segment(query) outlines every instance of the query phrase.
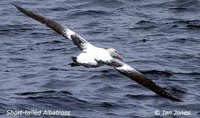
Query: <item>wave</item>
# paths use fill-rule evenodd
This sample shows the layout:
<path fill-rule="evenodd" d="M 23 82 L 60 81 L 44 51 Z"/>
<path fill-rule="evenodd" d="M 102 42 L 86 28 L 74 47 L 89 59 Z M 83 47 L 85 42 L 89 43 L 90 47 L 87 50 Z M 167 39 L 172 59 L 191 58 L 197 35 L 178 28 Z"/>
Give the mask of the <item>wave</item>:
<path fill-rule="evenodd" d="M 69 18 L 73 18 L 71 19 L 84 16 L 90 16 L 97 17 L 104 16 L 105 14 L 105 16 L 109 15 L 109 13 L 105 11 L 99 10 L 89 10 L 85 11 L 77 11 L 69 15 Z"/>
<path fill-rule="evenodd" d="M 155 94 L 153 95 L 148 95 L 144 94 L 146 95 L 141 94 L 137 95 L 129 94 L 127 94 L 123 97 L 127 97 L 132 99 L 141 100 L 147 100 L 152 99 L 159 98 L 161 97 Z"/>
<path fill-rule="evenodd" d="M 146 71 L 140 71 L 141 73 L 146 74 L 156 74 L 161 75 L 172 76 L 173 74 L 173 73 L 169 71 L 165 71 L 155 70 L 150 70 Z"/>

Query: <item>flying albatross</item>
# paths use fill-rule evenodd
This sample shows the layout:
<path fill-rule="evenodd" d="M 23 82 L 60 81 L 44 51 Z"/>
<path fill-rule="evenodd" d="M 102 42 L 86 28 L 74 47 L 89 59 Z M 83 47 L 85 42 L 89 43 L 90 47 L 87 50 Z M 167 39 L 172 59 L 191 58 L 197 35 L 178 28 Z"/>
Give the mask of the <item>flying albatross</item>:
<path fill-rule="evenodd" d="M 59 34 L 72 41 L 82 52 L 76 57 L 72 57 L 72 63 L 68 63 L 73 67 L 75 66 L 94 67 L 98 67 L 103 65 L 107 65 L 112 67 L 122 74 L 126 76 L 135 81 L 141 85 L 149 89 L 155 93 L 157 94 L 173 101 L 181 102 L 183 101 L 179 99 L 164 90 L 164 89 L 157 85 L 151 80 L 147 78 L 142 74 L 127 64 L 122 61 L 122 56 L 118 54 L 116 50 L 112 48 L 106 49 L 94 46 L 79 35 L 73 31 L 54 21 L 39 15 L 20 7 L 16 5 L 14 5 L 17 9 L 26 15 L 40 22 L 48 27 L 52 29 Z"/>

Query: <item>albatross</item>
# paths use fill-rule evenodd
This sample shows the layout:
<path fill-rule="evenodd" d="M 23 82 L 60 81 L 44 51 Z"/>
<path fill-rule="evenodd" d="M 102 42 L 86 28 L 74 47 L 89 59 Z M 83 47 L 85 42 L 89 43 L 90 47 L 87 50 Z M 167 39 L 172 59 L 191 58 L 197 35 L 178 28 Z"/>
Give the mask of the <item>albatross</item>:
<path fill-rule="evenodd" d="M 44 17 L 18 6 L 13 4 L 17 9 L 23 13 L 31 18 L 40 22 L 48 27 L 52 29 L 59 34 L 72 41 L 82 52 L 76 57 L 72 57 L 72 62 L 68 64 L 72 67 L 78 66 L 82 66 L 90 68 L 95 67 L 99 67 L 105 65 L 112 67 L 119 72 L 124 75 L 133 80 L 139 84 L 147 88 L 153 92 L 161 96 L 171 100 L 173 101 L 182 102 L 182 100 L 181 100 L 176 97 L 165 91 L 165 89 L 161 87 L 156 84 L 151 80 L 147 78 L 141 73 L 133 68 L 127 64 L 123 62 L 123 58 L 117 51 L 117 50 L 112 48 L 106 49 L 94 46 L 75 32 L 53 20 Z"/>

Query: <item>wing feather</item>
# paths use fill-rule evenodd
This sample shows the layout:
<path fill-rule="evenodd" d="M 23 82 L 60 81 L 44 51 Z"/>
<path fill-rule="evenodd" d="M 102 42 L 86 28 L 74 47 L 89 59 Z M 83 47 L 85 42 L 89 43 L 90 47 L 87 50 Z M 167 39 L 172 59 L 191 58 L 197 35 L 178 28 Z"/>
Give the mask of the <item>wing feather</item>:
<path fill-rule="evenodd" d="M 159 95 L 164 97 L 173 101 L 181 102 L 183 101 L 179 99 L 167 92 L 162 88 L 154 83 L 153 81 L 147 78 L 142 74 L 133 68 L 121 61 L 114 59 L 113 59 L 111 63 L 109 65 L 114 67 L 117 71 L 126 76 L 135 81 L 141 85 L 149 89 L 155 93 Z"/>
<path fill-rule="evenodd" d="M 59 34 L 73 41 L 73 42 L 76 46 L 82 50 L 86 49 L 87 48 L 87 44 L 90 44 L 87 41 L 76 33 L 69 29 L 63 26 L 55 21 L 51 20 L 39 15 L 27 10 L 23 8 L 13 4 L 17 9 L 26 15 L 42 23 L 43 24 L 44 24 L 48 27 L 52 29 Z"/>

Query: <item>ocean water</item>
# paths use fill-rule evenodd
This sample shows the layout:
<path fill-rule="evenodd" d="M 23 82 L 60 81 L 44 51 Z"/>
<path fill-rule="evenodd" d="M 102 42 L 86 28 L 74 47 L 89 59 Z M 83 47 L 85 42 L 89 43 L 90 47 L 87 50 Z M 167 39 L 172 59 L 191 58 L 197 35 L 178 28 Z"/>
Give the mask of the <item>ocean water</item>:
<path fill-rule="evenodd" d="M 159 110 L 161 114 L 156 117 L 165 117 L 182 118 L 187 117 L 192 118 L 196 118 L 200 117 L 200 22 L 200 0 L 96 0 L 36 0 L 32 1 L 22 0 L 2 0 L 0 3 L 0 101 L 0 117 L 4 118 L 27 117 L 27 115 L 6 115 L 8 110 L 19 111 L 37 111 L 41 110 L 62 111 L 70 111 L 70 118 L 156 118 L 155 111 Z M 94 45 L 105 48 L 115 48 L 122 54 L 125 62 L 141 72 L 147 77 L 166 89 L 170 93 L 185 101 L 180 103 L 171 101 L 159 96 L 119 73 L 112 68 L 106 66 L 94 69 L 81 67 L 71 67 L 67 64 L 72 61 L 70 56 L 76 56 L 81 52 L 71 41 L 64 38 L 38 22 L 31 19 L 20 12 L 12 5 L 13 3 L 46 17 L 55 20 L 73 30 L 79 34 Z M 163 110 L 168 111 L 178 111 L 189 112 L 189 115 L 174 115 L 170 114 L 162 116 Z M 54 116 L 48 115 L 31 115 L 30 117 L 45 117 L 43 118 L 66 117 L 61 115 Z"/>

